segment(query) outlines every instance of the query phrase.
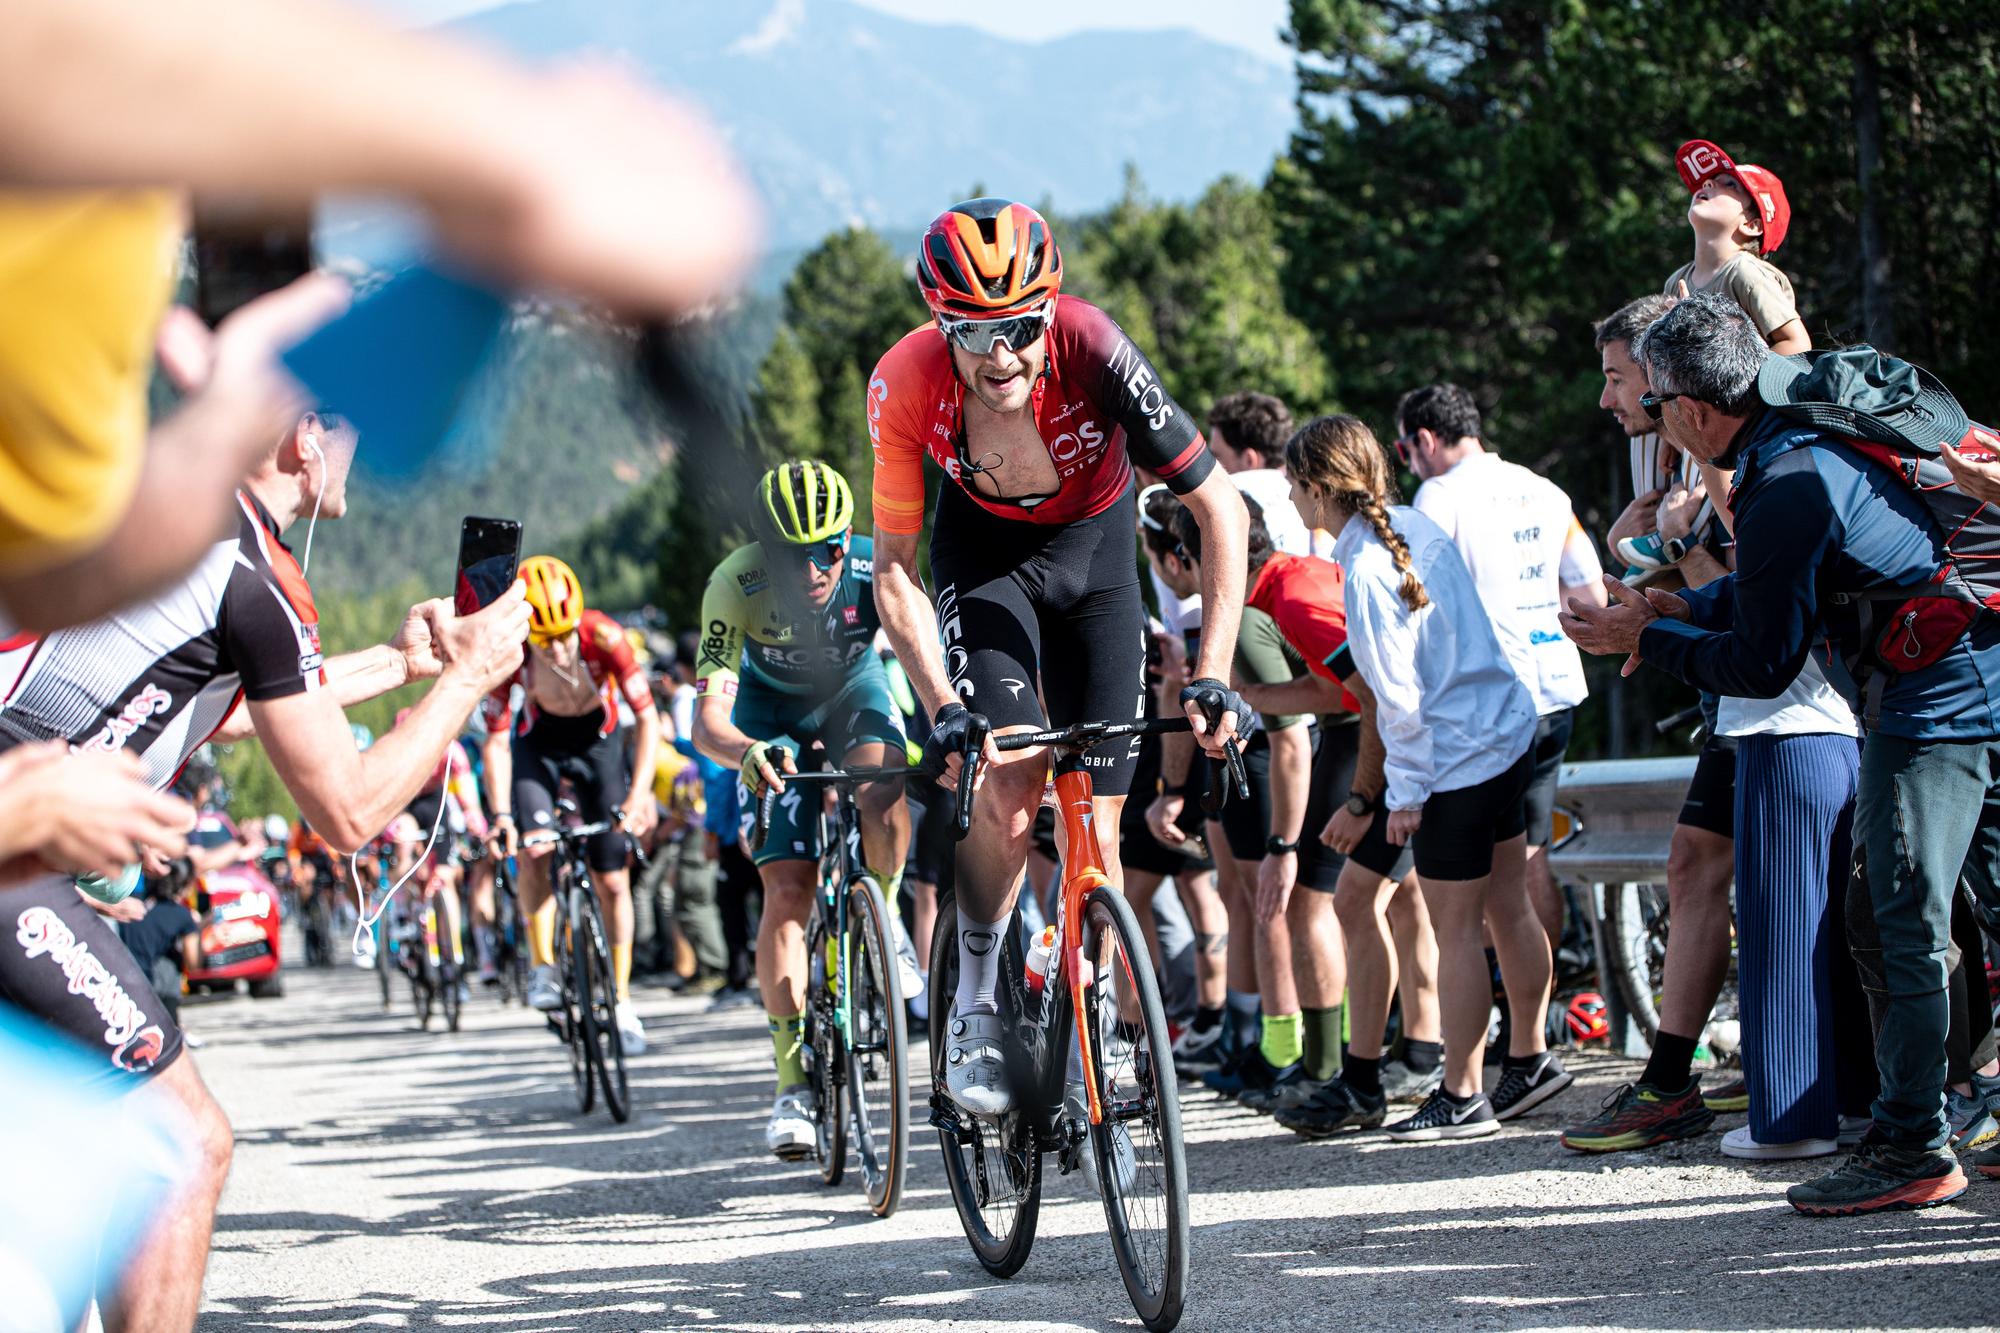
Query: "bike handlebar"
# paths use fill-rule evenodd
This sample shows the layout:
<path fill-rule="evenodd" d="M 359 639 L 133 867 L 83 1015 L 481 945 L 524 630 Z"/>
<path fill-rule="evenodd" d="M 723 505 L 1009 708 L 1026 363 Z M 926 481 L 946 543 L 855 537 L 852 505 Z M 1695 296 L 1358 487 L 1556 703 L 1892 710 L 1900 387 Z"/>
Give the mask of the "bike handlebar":
<path fill-rule="evenodd" d="M 815 784 L 825 786 L 860 785 L 878 781 L 905 780 L 919 776 L 918 770 L 904 766 L 861 767 L 782 774 L 784 785 L 801 784 Z M 758 799 L 751 839 L 750 851 L 753 856 L 762 848 L 766 839 L 771 811 L 779 793 L 777 789 L 767 786 Z"/>
<path fill-rule="evenodd" d="M 581 841 L 600 834 L 622 829 L 625 822 L 624 811 L 615 811 L 612 819 L 570 827 L 558 827 L 521 834 L 519 840 L 521 848 Z M 643 870 L 649 865 L 649 859 L 635 838 L 628 838 L 627 845 L 634 859 Z"/>

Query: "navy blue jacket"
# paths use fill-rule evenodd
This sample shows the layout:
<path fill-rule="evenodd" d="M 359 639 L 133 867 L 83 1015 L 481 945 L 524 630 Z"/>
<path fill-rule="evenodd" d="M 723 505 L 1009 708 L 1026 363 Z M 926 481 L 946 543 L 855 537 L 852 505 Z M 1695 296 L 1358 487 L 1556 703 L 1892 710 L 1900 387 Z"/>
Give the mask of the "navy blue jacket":
<path fill-rule="evenodd" d="M 1719 466 L 1735 466 L 1736 572 L 1683 595 L 1691 611 L 1689 623 L 1663 619 L 1647 626 L 1640 639 L 1640 658 L 1701 689 L 1739 697 L 1774 698 L 1792 684 L 1809 651 L 1820 650 L 1831 681 L 1846 689 L 1858 712 L 1863 708 L 1841 659 L 1857 660 L 1863 647 L 1861 614 L 1839 594 L 1923 584 L 1941 567 L 1945 542 L 1922 502 L 1885 469 L 1834 438 L 1768 410 L 1748 421 Z M 1934 665 L 1906 674 L 1883 672 L 1874 730 L 1914 741 L 2000 739 L 2000 617 L 1984 614 Z"/>

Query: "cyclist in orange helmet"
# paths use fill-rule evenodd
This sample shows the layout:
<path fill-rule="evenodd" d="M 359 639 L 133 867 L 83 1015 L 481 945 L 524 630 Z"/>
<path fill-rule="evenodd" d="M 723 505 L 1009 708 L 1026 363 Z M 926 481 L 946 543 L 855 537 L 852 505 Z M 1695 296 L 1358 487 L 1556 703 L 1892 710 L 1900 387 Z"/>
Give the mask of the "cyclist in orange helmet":
<path fill-rule="evenodd" d="M 485 704 L 484 770 L 495 835 L 504 856 L 521 852 L 519 832 L 554 828 L 556 791 L 566 776 L 575 788 L 582 819 L 595 824 L 621 812 L 625 826 L 591 839 L 588 855 L 610 934 L 620 1040 L 628 1056 L 644 1052 L 644 1029 L 628 998 L 634 923 L 629 877 L 627 835 L 644 836 L 658 819 L 652 787 L 661 724 L 647 679 L 618 621 L 586 605 L 580 583 L 568 564 L 544 554 L 523 561 L 519 573 L 530 609 L 528 651 L 516 676 L 491 693 Z M 521 855 L 519 887 L 523 912 L 530 918 L 529 950 L 534 969 L 527 996 L 532 1007 L 550 1011 L 561 1004 L 560 982 L 553 961 L 555 910 L 550 894 L 548 848 L 529 849 Z M 632 771 L 627 775 L 618 727 L 620 698 L 632 713 L 636 733 Z"/>

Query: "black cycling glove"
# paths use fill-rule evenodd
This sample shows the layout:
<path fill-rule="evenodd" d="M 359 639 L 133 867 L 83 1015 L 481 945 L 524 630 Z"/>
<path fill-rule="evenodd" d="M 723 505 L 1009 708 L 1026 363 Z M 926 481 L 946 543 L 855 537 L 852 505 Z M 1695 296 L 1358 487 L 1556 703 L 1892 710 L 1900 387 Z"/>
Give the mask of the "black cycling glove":
<path fill-rule="evenodd" d="M 1234 714 L 1236 733 L 1239 738 L 1247 738 L 1255 727 L 1254 715 L 1237 691 L 1230 688 L 1223 682 L 1209 676 L 1191 681 L 1180 693 L 1180 701 L 1184 708 L 1191 702 L 1198 706 L 1209 725 L 1211 736 L 1225 712 Z"/>
<path fill-rule="evenodd" d="M 934 779 L 944 775 L 949 757 L 963 754 L 969 730 L 975 715 L 960 702 L 953 702 L 941 707 L 933 720 L 931 734 L 925 743 L 920 770 L 925 776 Z"/>

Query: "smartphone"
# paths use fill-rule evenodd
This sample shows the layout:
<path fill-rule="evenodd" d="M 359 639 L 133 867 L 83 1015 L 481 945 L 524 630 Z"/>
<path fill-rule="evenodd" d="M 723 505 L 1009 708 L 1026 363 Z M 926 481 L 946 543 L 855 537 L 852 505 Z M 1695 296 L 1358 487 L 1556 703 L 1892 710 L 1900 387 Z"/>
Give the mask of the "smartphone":
<path fill-rule="evenodd" d="M 279 212 L 205 204 L 197 207 L 192 229 L 196 276 L 195 309 L 211 329 L 240 307 L 305 275 L 312 269 L 312 215 L 310 207 Z"/>
<path fill-rule="evenodd" d="M 521 525 L 515 520 L 474 516 L 463 518 L 454 591 L 455 612 L 461 616 L 469 615 L 488 605 L 505 592 L 514 581 L 519 561 Z"/>

